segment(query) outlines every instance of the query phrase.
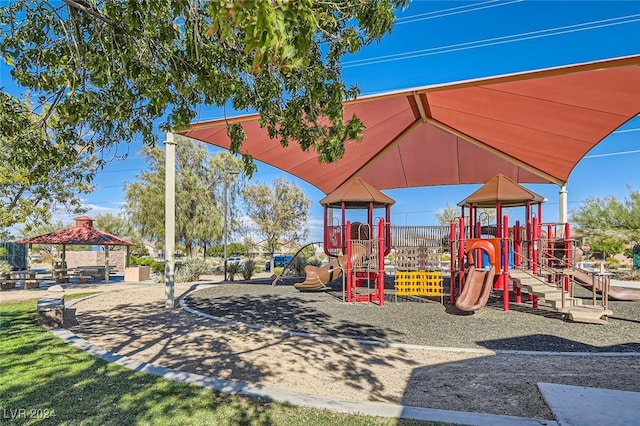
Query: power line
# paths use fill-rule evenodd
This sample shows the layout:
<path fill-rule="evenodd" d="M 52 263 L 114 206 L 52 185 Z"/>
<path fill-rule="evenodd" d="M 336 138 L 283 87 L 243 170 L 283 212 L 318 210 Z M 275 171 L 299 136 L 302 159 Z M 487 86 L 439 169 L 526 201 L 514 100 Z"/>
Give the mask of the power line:
<path fill-rule="evenodd" d="M 342 62 L 343 68 L 348 68 L 401 60 L 434 55 L 491 46 L 547 37 L 576 32 L 627 24 L 640 21 L 640 14 L 634 14 L 613 18 L 540 30 L 467 42 L 425 49 L 416 50 L 402 53 L 381 56 L 363 59 L 358 59 Z"/>
<path fill-rule="evenodd" d="M 617 130 L 613 132 L 614 134 L 619 133 L 624 133 L 640 131 L 640 128 L 633 128 L 631 129 Z"/>
<path fill-rule="evenodd" d="M 625 151 L 609 153 L 599 154 L 597 154 L 589 155 L 582 158 L 586 159 L 613 156 L 618 155 L 622 155 L 640 153 L 640 150 L 632 150 L 630 151 Z"/>
<path fill-rule="evenodd" d="M 413 15 L 410 16 L 400 17 L 396 19 L 396 25 L 400 25 L 432 19 L 481 10 L 491 8 L 504 6 L 524 1 L 522 0 L 514 0 L 506 2 L 501 2 L 497 0 L 484 1 L 485 2 L 461 6 Z"/>
<path fill-rule="evenodd" d="M 138 171 L 145 170 L 145 168 L 133 168 L 131 169 L 112 170 L 102 171 L 100 171 L 100 174 L 115 173 L 127 172 L 134 171 Z"/>

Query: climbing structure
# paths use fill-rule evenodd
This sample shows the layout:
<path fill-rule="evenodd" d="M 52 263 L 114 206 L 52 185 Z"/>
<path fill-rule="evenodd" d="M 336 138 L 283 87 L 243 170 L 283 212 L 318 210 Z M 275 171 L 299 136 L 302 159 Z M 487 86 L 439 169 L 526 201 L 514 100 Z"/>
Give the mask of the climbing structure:
<path fill-rule="evenodd" d="M 353 177 L 319 201 L 324 207 L 324 250 L 328 256 L 338 258 L 346 255 L 346 263 L 344 267 L 344 299 L 348 302 L 374 302 L 382 306 L 384 302 L 384 258 L 391 250 L 390 222 L 391 218 L 390 207 L 396 202 L 358 177 Z M 366 211 L 366 220 L 351 220 L 350 216 L 361 216 Z M 375 218 L 376 210 L 384 210 L 384 218 Z M 363 256 L 353 256 L 357 252 L 364 252 Z"/>

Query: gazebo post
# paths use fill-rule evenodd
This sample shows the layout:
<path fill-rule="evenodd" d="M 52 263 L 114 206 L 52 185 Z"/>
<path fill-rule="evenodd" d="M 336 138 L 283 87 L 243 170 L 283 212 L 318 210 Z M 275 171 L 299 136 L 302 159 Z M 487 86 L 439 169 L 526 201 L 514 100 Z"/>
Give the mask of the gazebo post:
<path fill-rule="evenodd" d="M 109 245 L 105 245 L 105 282 L 108 283 L 109 281 L 109 257 L 110 247 Z"/>

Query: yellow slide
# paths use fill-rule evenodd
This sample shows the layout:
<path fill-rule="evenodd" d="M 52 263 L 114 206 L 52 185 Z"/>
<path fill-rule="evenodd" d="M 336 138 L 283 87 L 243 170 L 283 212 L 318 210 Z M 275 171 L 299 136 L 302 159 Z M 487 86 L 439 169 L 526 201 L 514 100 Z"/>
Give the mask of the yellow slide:
<path fill-rule="evenodd" d="M 327 289 L 326 284 L 341 276 L 347 263 L 347 255 L 337 257 L 337 259 L 321 267 L 316 267 L 308 264 L 305 268 L 306 277 L 304 282 L 294 284 L 295 288 L 301 291 L 315 291 Z M 352 251 L 352 264 L 356 264 L 366 256 L 366 248 L 360 244 L 354 245 Z"/>

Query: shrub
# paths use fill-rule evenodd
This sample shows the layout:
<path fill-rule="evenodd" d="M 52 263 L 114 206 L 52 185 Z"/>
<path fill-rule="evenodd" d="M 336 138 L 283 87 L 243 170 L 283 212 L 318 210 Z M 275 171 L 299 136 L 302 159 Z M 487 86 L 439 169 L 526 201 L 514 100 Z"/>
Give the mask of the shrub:
<path fill-rule="evenodd" d="M 243 263 L 241 272 L 244 280 L 248 280 L 252 277 L 255 272 L 257 264 L 257 262 L 253 259 L 248 259 L 243 262 Z"/>
<path fill-rule="evenodd" d="M 302 257 L 295 257 L 289 264 L 289 268 L 293 275 L 296 276 L 303 276 L 306 274 L 305 273 L 304 269 L 307 264 L 306 259 L 300 258 Z"/>
<path fill-rule="evenodd" d="M 606 257 L 606 265 L 608 269 L 618 269 L 620 266 L 620 261 L 616 258 L 612 257 L 608 257 L 607 259 Z"/>
<path fill-rule="evenodd" d="M 318 267 L 322 266 L 322 261 L 320 258 L 314 257 L 310 257 L 312 258 L 307 259 L 307 265 L 310 265 Z"/>
<path fill-rule="evenodd" d="M 139 266 L 137 265 L 145 266 L 149 266 L 152 271 L 156 273 L 164 273 L 165 267 L 164 263 L 155 260 L 151 258 L 145 257 L 139 257 L 131 256 L 129 260 L 129 266 Z"/>
<path fill-rule="evenodd" d="M 187 258 L 182 264 L 178 266 L 175 275 L 175 282 L 188 282 L 197 281 L 201 275 L 207 274 L 211 271 L 205 260 L 198 258 Z"/>
<path fill-rule="evenodd" d="M 233 281 L 236 274 L 240 273 L 242 266 L 239 262 L 233 262 L 229 263 L 228 261 L 227 266 L 227 273 L 228 279 L 229 281 Z"/>
<path fill-rule="evenodd" d="M 295 257 L 289 266 L 290 270 L 294 276 L 306 276 L 305 267 L 308 265 L 319 267 L 322 265 L 322 261 L 316 257 L 311 257 L 307 259 L 300 257 Z"/>
<path fill-rule="evenodd" d="M 640 281 L 640 269 L 632 269 L 630 270 L 625 270 L 615 271 L 615 279 L 626 281 Z"/>
<path fill-rule="evenodd" d="M 10 263 L 4 260 L 0 260 L 0 274 L 10 272 L 12 268 Z"/>

